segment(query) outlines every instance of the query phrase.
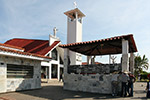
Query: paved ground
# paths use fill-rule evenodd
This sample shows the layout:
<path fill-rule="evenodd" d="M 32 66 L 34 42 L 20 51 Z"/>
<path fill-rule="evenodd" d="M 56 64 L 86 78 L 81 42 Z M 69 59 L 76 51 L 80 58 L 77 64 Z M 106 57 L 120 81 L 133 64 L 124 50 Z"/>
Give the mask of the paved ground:
<path fill-rule="evenodd" d="M 111 97 L 111 95 L 103 95 L 90 93 L 76 92 L 71 91 L 63 90 L 62 83 L 54 81 L 50 81 L 50 83 L 49 84 L 45 83 L 42 83 L 42 89 L 26 91 L 16 92 L 7 93 L 3 94 L 0 94 L 0 100 L 100 100 L 115 100 L 113 99 L 120 100 L 148 100 L 144 97 L 146 97 L 145 86 L 146 88 L 146 83 L 140 82 L 136 82 L 134 86 L 135 86 L 134 95 L 134 97 L 119 98 L 121 97 L 115 98 Z"/>

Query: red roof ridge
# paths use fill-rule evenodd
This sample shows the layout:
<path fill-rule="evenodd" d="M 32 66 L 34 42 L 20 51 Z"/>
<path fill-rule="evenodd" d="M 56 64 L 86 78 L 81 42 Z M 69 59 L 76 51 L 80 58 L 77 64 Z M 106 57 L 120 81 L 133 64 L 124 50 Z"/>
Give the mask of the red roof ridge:
<path fill-rule="evenodd" d="M 20 38 L 14 38 L 7 40 L 5 43 L 12 40 L 31 40 L 44 41 L 50 41 L 48 40 L 35 39 L 32 39 Z"/>
<path fill-rule="evenodd" d="M 1 47 L 2 46 L 13 48 L 23 50 L 25 49 L 20 47 L 7 44 L 0 43 Z"/>
<path fill-rule="evenodd" d="M 50 57 L 45 56 L 37 54 L 25 52 L 18 51 L 10 49 L 8 49 L 0 47 L 0 51 L 12 52 L 15 53 L 23 55 L 35 56 L 36 57 L 46 58 L 50 59 Z"/>

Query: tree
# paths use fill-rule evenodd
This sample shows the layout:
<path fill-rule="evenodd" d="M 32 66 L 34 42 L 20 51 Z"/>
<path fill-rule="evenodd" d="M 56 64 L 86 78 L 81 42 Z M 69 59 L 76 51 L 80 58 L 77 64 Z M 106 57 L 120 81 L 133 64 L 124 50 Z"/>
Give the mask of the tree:
<path fill-rule="evenodd" d="M 148 57 L 147 59 L 145 55 L 142 56 L 144 57 L 142 57 L 139 55 L 135 56 L 135 60 L 134 58 L 135 62 L 135 72 L 140 73 L 143 71 L 143 68 L 147 70 L 149 66 L 148 61 Z"/>

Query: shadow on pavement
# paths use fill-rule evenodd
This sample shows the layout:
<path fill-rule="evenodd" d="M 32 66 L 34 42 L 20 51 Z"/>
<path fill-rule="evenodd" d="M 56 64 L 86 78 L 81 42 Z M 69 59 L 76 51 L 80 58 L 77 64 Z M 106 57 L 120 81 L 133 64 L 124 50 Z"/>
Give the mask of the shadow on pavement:
<path fill-rule="evenodd" d="M 147 100 L 146 96 L 146 92 L 145 89 L 146 83 L 142 83 L 137 83 L 135 84 L 134 97 L 113 97 L 110 95 L 104 95 L 96 93 L 92 93 L 82 92 L 72 91 L 64 90 L 62 84 L 57 82 L 56 84 L 54 83 L 47 84 L 49 83 L 43 83 L 43 85 L 41 89 L 37 89 L 33 90 L 22 91 L 10 93 L 8 93 L 0 95 L 0 97 L 7 97 L 14 98 L 14 100 L 46 100 L 44 99 L 53 100 L 65 100 L 63 99 L 76 100 L 78 99 L 83 100 L 94 100 L 92 99 L 96 100 L 100 99 L 105 100 L 110 100 L 114 99 L 121 100 Z M 141 88 L 141 84 L 143 85 L 144 84 L 144 88 L 143 86 Z"/>
<path fill-rule="evenodd" d="M 104 95 L 100 94 L 92 93 L 79 92 L 73 91 L 63 90 L 63 87 L 61 86 L 45 86 L 41 89 L 35 90 L 25 91 L 21 91 L 18 93 L 22 93 L 24 94 L 33 96 L 47 99 L 52 100 L 57 100 L 70 99 L 74 99 L 74 100 L 78 99 L 82 99 L 82 98 L 86 100 L 86 99 L 90 98 L 95 99 L 116 99 L 114 98 L 110 95 Z"/>
<path fill-rule="evenodd" d="M 130 99 L 136 100 L 135 99 L 145 100 L 149 100 L 145 97 L 134 97 Z"/>
<path fill-rule="evenodd" d="M 134 91 L 135 93 L 136 94 L 144 94 L 142 93 L 146 94 L 146 91 L 142 90 L 138 90 Z"/>
<path fill-rule="evenodd" d="M 110 100 L 114 99 L 125 100 L 123 99 L 128 100 L 147 100 L 146 95 L 146 91 L 144 89 L 146 88 L 141 87 L 141 84 L 137 83 L 135 84 L 134 97 L 113 97 L 110 95 L 108 95 L 104 94 L 106 95 L 95 93 L 91 93 L 83 92 L 71 91 L 65 90 L 63 89 L 63 85 L 57 82 L 56 84 L 54 83 L 46 84 L 48 83 L 43 83 L 43 85 L 41 89 L 31 90 L 26 91 L 22 91 L 16 92 L 17 94 L 13 95 L 13 92 L 12 94 L 10 93 L 9 95 L 9 93 L 3 96 L 8 96 L 16 98 L 16 100 L 41 100 L 45 99 L 52 100 L 65 100 L 63 99 L 75 100 L 79 99 L 81 100 L 85 99 L 83 100 L 94 100 L 92 99 L 96 100 L 100 99 L 105 100 Z M 18 95 L 18 92 L 20 94 L 22 95 Z M 14 96 L 17 95 L 19 96 L 17 97 Z"/>

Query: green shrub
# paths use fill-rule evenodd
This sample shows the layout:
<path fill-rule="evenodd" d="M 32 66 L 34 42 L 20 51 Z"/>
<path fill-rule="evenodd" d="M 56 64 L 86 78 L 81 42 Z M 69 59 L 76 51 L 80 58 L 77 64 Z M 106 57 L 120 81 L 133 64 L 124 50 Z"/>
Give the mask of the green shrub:
<path fill-rule="evenodd" d="M 141 79 L 148 79 L 147 75 L 150 74 L 150 73 L 148 73 L 144 71 L 141 73 Z"/>

